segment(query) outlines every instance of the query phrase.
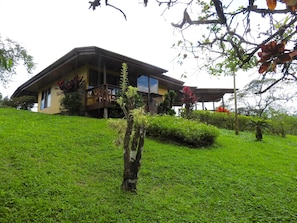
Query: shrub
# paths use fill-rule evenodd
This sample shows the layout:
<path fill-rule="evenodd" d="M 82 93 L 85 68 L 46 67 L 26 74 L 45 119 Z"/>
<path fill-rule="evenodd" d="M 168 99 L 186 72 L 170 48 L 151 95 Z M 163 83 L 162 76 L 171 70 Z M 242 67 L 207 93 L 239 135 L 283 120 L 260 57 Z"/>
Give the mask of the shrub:
<path fill-rule="evenodd" d="M 207 126 L 206 124 L 194 122 L 195 121 L 187 120 L 182 118 L 171 116 L 166 115 L 162 116 L 150 116 L 148 126 L 147 132 L 149 136 L 156 137 L 163 140 L 172 141 L 188 146 L 198 148 L 210 146 L 214 144 L 215 140 L 219 134 L 219 132 L 217 128 L 213 126 Z"/>
<path fill-rule="evenodd" d="M 235 117 L 234 113 L 219 112 L 215 112 L 200 110 L 196 110 L 191 112 L 190 119 L 192 120 L 210 125 L 213 125 L 219 128 L 222 128 L 230 130 L 234 130 Z M 288 134 L 297 135 L 297 117 L 286 115 L 288 114 L 276 114 L 266 121 L 269 126 L 269 130 L 267 127 L 265 130 L 266 133 L 278 135 L 284 137 Z M 257 117 L 251 116 L 242 115 L 238 115 L 239 131 L 254 131 L 255 129 L 250 123 L 258 120 Z M 182 117 L 185 117 L 185 113 L 184 110 L 181 114 Z"/>
<path fill-rule="evenodd" d="M 175 101 L 177 95 L 175 91 L 171 90 L 169 90 L 169 92 L 165 94 L 165 96 L 164 100 L 158 107 L 158 114 L 163 114 L 174 115 L 176 114 L 174 110 L 172 108 Z"/>

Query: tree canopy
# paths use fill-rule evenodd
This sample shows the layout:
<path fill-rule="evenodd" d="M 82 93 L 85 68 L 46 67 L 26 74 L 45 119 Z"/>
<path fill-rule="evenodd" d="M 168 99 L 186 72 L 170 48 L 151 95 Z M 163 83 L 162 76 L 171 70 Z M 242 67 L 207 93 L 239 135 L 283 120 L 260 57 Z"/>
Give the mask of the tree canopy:
<path fill-rule="evenodd" d="M 228 74 L 242 70 L 257 68 L 259 73 L 264 80 L 269 75 L 274 77 L 276 81 L 261 92 L 265 92 L 277 83 L 281 81 L 297 81 L 297 76 L 295 75 L 296 67 L 297 48 L 296 41 L 296 26 L 297 18 L 296 14 L 297 0 L 248 0 L 244 1 L 232 0 L 142 0 L 143 6 L 148 6 L 152 2 L 157 2 L 160 7 L 164 7 L 164 16 L 172 11 L 171 9 L 179 7 L 184 11 L 178 16 L 175 15 L 176 20 L 172 21 L 171 25 L 180 31 L 182 37 L 174 46 L 180 49 L 180 55 L 181 60 L 192 58 L 198 59 L 202 67 L 206 67 L 210 73 L 215 75 Z M 93 9 L 101 5 L 101 0 L 96 0 L 90 3 Z M 126 13 L 114 6 L 111 6 L 122 12 L 126 19 Z M 105 0 L 106 7 L 111 5 Z"/>
<path fill-rule="evenodd" d="M 25 68 L 27 69 L 28 73 L 31 73 L 34 67 L 33 58 L 31 55 L 29 55 L 26 49 L 18 43 L 10 39 L 2 39 L 1 34 L 0 36 L 0 83 L 4 86 L 8 83 L 12 75 L 13 76 L 16 72 L 16 68 L 19 64 L 20 61 L 22 61 Z"/>

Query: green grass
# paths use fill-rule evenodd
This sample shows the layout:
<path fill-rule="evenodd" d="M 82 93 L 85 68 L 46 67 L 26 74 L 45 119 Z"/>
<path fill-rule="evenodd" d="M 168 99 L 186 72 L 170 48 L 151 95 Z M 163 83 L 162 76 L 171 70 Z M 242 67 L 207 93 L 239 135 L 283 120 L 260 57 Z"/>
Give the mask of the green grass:
<path fill-rule="evenodd" d="M 47 115 L 2 108 L 0 114 L 0 222 L 166 222 L 297 222 L 297 136 L 280 137 L 264 135 L 263 142 L 256 142 L 254 133 L 241 133 L 236 137 L 232 131 L 221 130 L 215 146 L 207 149 L 192 149 L 146 139 L 141 169 L 140 169 L 137 195 L 122 192 L 120 188 L 123 166 L 122 150 L 114 146 L 113 142 L 116 138 L 115 131 L 108 127 L 108 121 L 88 118 Z"/>

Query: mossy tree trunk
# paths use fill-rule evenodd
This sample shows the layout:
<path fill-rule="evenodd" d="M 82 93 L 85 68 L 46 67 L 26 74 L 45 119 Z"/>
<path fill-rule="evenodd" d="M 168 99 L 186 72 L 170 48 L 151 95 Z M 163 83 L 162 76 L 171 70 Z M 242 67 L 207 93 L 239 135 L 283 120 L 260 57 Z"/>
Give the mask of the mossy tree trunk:
<path fill-rule="evenodd" d="M 138 173 L 141 165 L 140 160 L 141 160 L 144 143 L 145 134 L 145 130 L 143 127 L 139 126 L 135 127 L 133 122 L 133 118 L 131 115 L 131 117 L 127 122 L 127 127 L 125 136 L 124 141 L 124 169 L 122 186 L 121 186 L 124 191 L 135 192 L 137 188 L 136 188 L 138 176 Z M 132 129 L 134 129 L 134 132 L 133 137 L 131 137 L 132 133 Z"/>
<path fill-rule="evenodd" d="M 137 89 L 128 85 L 128 69 L 127 64 L 123 63 L 122 66 L 121 91 L 121 95 L 117 101 L 121 107 L 125 115 L 127 125 L 126 128 L 123 145 L 124 149 L 124 156 L 123 154 L 124 162 L 123 181 L 121 187 L 124 191 L 136 192 L 136 188 L 138 176 L 144 143 L 145 134 L 146 130 L 146 121 L 143 108 L 137 108 L 136 100 L 138 96 Z"/>

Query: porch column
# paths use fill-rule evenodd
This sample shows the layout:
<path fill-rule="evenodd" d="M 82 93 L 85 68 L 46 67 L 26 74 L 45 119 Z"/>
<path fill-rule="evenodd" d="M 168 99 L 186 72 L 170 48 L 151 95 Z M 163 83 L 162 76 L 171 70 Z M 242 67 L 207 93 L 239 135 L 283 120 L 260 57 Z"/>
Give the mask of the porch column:
<path fill-rule="evenodd" d="M 147 79 L 147 84 L 148 88 L 147 97 L 147 109 L 149 113 L 150 111 L 150 77 L 148 74 Z"/>
<path fill-rule="evenodd" d="M 202 110 L 205 110 L 204 103 L 204 98 L 202 94 Z"/>
<path fill-rule="evenodd" d="M 107 85 L 107 81 L 106 83 L 107 78 L 106 65 L 104 60 L 103 62 L 103 82 L 104 90 L 108 90 L 106 89 L 105 89 Z M 102 108 L 104 109 L 103 118 L 107 119 L 108 117 L 108 108 L 106 107 Z"/>

